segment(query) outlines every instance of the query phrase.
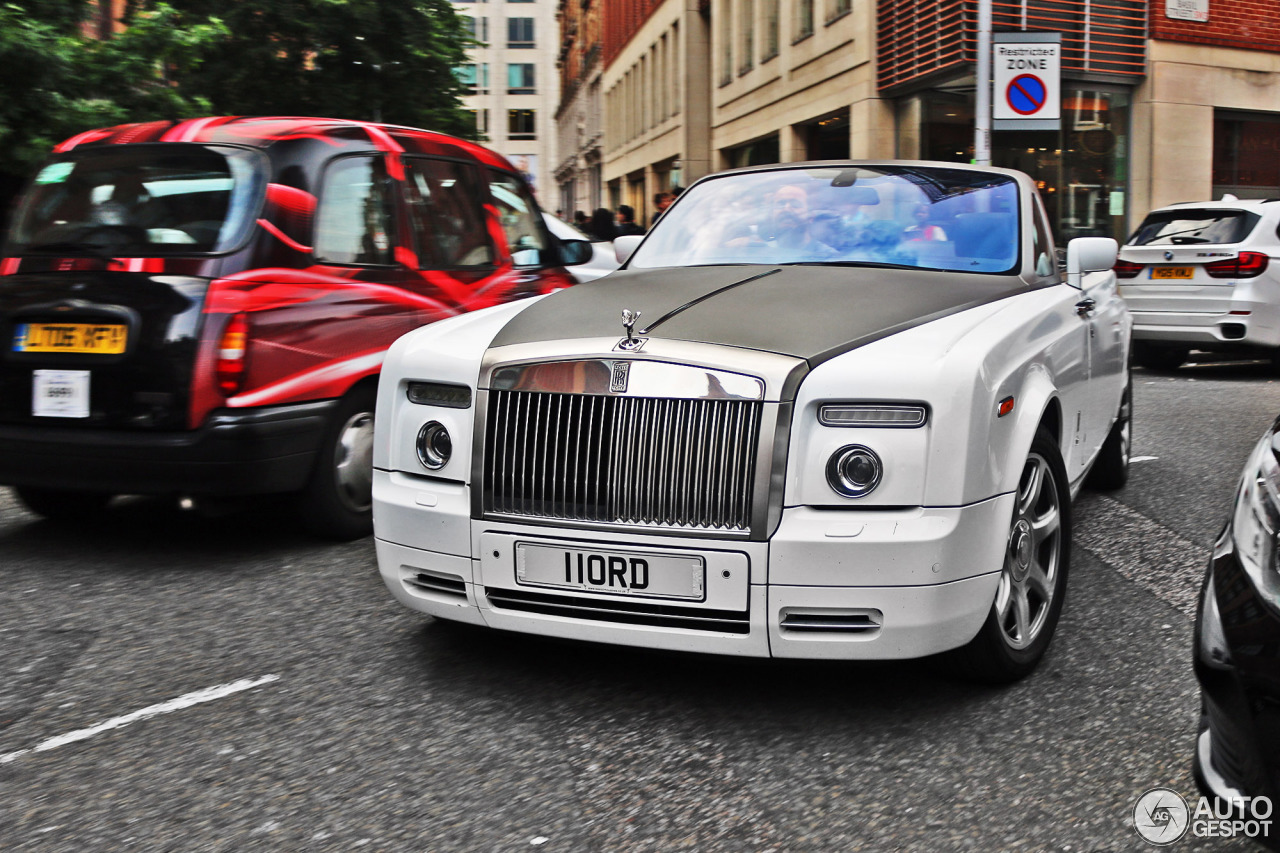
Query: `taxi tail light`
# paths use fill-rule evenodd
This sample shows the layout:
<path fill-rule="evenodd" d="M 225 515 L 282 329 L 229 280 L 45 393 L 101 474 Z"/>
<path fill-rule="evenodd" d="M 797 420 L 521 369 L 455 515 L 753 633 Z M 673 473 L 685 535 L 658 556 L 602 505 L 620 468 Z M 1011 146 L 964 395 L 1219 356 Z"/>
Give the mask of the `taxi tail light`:
<path fill-rule="evenodd" d="M 248 336 L 248 327 L 247 316 L 243 313 L 238 313 L 231 318 L 226 327 L 220 340 L 216 365 L 216 376 L 219 389 L 225 397 L 235 396 L 242 389 L 245 377 Z"/>
<path fill-rule="evenodd" d="M 1228 259 L 1204 264 L 1204 270 L 1210 276 L 1216 278 L 1249 278 L 1258 276 L 1266 270 L 1269 263 L 1269 256 L 1265 253 L 1246 251 L 1241 251 L 1237 258 Z"/>
<path fill-rule="evenodd" d="M 1145 268 L 1144 264 L 1137 263 L 1118 259 L 1112 268 L 1117 278 L 1124 279 L 1134 278 Z"/>

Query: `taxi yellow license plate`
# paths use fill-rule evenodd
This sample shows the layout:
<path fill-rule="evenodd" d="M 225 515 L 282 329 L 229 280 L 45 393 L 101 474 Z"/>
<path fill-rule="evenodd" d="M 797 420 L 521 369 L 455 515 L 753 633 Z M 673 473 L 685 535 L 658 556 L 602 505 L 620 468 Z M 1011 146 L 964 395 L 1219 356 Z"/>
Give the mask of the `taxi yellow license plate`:
<path fill-rule="evenodd" d="M 1151 268 L 1150 273 L 1150 278 L 1154 280 L 1181 280 L 1192 279 L 1194 276 L 1194 267 L 1190 266 L 1156 266 Z"/>
<path fill-rule="evenodd" d="M 30 353 L 118 354 L 125 352 L 127 341 L 127 326 L 111 324 L 63 323 L 29 323 L 16 326 L 12 351 Z"/>

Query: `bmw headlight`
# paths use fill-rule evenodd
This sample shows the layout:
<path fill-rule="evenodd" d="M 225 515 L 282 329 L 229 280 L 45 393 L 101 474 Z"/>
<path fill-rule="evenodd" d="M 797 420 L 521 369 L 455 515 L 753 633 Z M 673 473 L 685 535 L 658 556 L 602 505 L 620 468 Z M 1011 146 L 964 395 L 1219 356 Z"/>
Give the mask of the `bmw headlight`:
<path fill-rule="evenodd" d="M 1277 458 L 1277 436 L 1273 428 L 1253 450 L 1242 478 L 1232 521 L 1232 535 L 1237 556 L 1260 592 L 1280 607 L 1280 567 L 1276 564 L 1280 551 L 1277 540 L 1280 535 L 1280 462 Z"/>
<path fill-rule="evenodd" d="M 416 446 L 418 457 L 423 466 L 430 470 L 439 470 L 448 462 L 452 454 L 452 439 L 446 427 L 437 421 L 431 421 L 424 425 L 420 430 L 417 437 Z"/>

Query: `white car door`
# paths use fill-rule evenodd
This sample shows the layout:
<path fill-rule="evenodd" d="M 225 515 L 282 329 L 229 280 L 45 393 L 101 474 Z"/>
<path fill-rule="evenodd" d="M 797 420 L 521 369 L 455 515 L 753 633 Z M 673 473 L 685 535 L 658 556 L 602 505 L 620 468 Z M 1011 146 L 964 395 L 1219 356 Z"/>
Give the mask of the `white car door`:
<path fill-rule="evenodd" d="M 1082 403 L 1081 466 L 1087 464 L 1095 455 L 1107 437 L 1128 379 L 1128 364 L 1129 314 L 1119 294 L 1114 272 L 1085 274 L 1079 309 L 1081 318 L 1088 328 L 1090 388 Z"/>

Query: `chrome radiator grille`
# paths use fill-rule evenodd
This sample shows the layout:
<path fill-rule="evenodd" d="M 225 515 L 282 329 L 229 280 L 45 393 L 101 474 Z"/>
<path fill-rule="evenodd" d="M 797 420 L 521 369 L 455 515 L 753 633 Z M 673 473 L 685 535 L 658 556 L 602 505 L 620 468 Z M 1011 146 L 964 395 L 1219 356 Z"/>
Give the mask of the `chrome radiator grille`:
<path fill-rule="evenodd" d="M 666 399 L 518 391 L 490 391 L 486 425 L 483 499 L 485 512 L 492 514 L 709 530 L 746 531 L 750 529 L 756 453 L 763 404 L 755 401 L 712 399 Z"/>

